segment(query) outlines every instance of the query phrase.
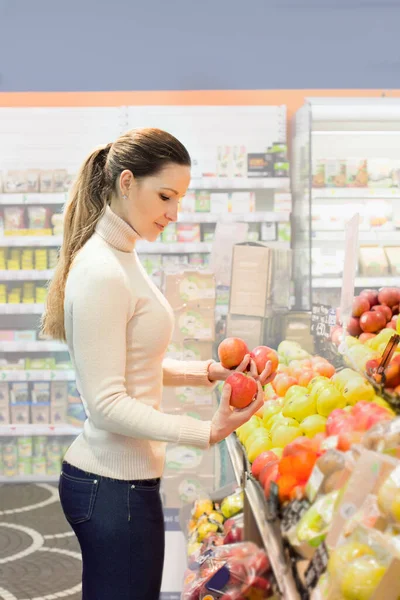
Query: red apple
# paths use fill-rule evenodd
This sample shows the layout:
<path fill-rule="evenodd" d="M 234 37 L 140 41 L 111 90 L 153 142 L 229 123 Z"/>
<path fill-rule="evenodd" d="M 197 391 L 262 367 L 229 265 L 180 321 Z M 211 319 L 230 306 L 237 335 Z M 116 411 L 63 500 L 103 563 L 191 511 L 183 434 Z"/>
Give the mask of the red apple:
<path fill-rule="evenodd" d="M 388 324 L 387 322 L 386 328 L 390 328 L 394 330 L 395 331 L 397 330 L 396 323 L 396 322 L 392 320 Z"/>
<path fill-rule="evenodd" d="M 266 463 L 260 473 L 259 478 L 260 484 L 264 487 L 267 479 L 271 473 L 275 471 L 274 467 L 278 465 L 279 461 L 279 459 L 275 456 L 276 457 L 272 459 Z"/>
<path fill-rule="evenodd" d="M 379 292 L 378 299 L 380 304 L 383 304 L 391 307 L 399 304 L 400 297 L 399 288 L 389 287 L 383 287 Z"/>
<path fill-rule="evenodd" d="M 400 364 L 396 361 L 397 362 L 392 361 L 386 369 L 385 372 L 386 381 L 385 384 L 386 387 L 394 388 L 400 385 Z"/>
<path fill-rule="evenodd" d="M 362 330 L 360 326 L 360 319 L 355 317 L 351 317 L 349 320 L 347 330 L 350 335 L 355 337 L 359 336 L 362 332 Z M 369 313 L 365 313 L 363 314 L 367 314 Z"/>
<path fill-rule="evenodd" d="M 376 337 L 376 334 L 372 333 L 362 333 L 359 337 L 359 341 L 363 344 L 368 341 L 368 340 L 373 338 Z"/>
<path fill-rule="evenodd" d="M 371 375 L 376 372 L 377 368 L 379 367 L 380 361 L 380 360 L 375 359 L 372 359 L 368 360 L 365 366 L 366 373 L 370 375 Z"/>
<path fill-rule="evenodd" d="M 386 323 L 386 319 L 382 312 L 376 311 L 369 311 L 360 316 L 360 326 L 363 331 L 369 333 L 375 333 L 379 331 L 385 327 Z"/>
<path fill-rule="evenodd" d="M 315 364 L 314 364 L 313 368 L 315 372 L 319 375 L 324 376 L 328 378 L 330 378 L 334 375 L 336 371 L 334 366 L 325 360 L 324 362 L 319 362 Z"/>
<path fill-rule="evenodd" d="M 229 337 L 222 341 L 218 348 L 218 355 L 221 363 L 223 367 L 230 369 L 235 368 L 240 365 L 246 355 L 249 354 L 249 350 L 246 344 L 242 339 L 233 337 Z"/>
<path fill-rule="evenodd" d="M 282 456 L 283 458 L 289 456 L 293 455 L 299 452 L 311 449 L 312 443 L 311 439 L 305 436 L 301 436 L 284 447 Z"/>
<path fill-rule="evenodd" d="M 392 316 L 392 312 L 388 305 L 377 305 L 373 307 L 372 306 L 372 311 L 378 311 L 382 312 L 385 316 L 387 322 L 389 322 L 391 320 Z"/>
<path fill-rule="evenodd" d="M 268 499 L 270 494 L 270 484 L 277 481 L 279 476 L 278 467 L 278 460 L 275 465 L 271 468 L 268 474 L 265 478 L 264 483 L 264 493 L 266 498 Z"/>
<path fill-rule="evenodd" d="M 365 296 L 356 296 L 353 301 L 353 305 L 352 314 L 353 317 L 359 317 L 365 312 L 366 312 L 370 310 L 370 304 L 367 297 Z"/>
<path fill-rule="evenodd" d="M 271 450 L 263 452 L 256 458 L 252 464 L 252 475 L 258 479 L 264 467 L 271 461 L 276 460 L 276 456 Z"/>
<path fill-rule="evenodd" d="M 257 383 L 252 377 L 240 372 L 234 372 L 227 378 L 226 383 L 230 385 L 232 389 L 230 401 L 230 405 L 236 408 L 244 408 L 249 405 L 250 405 L 258 391 Z"/>
<path fill-rule="evenodd" d="M 315 374 L 313 370 L 309 369 L 304 369 L 298 378 L 298 385 L 305 387 L 307 387 L 310 382 L 315 376 Z"/>
<path fill-rule="evenodd" d="M 339 326 L 336 326 L 332 328 L 331 333 L 331 339 L 333 343 L 337 346 L 339 346 L 342 341 L 343 337 L 343 328 Z"/>
<path fill-rule="evenodd" d="M 282 373 L 282 376 L 277 376 L 272 383 L 273 387 L 276 392 L 280 397 L 284 397 L 288 389 L 293 386 L 297 384 L 297 379 Z"/>
<path fill-rule="evenodd" d="M 392 314 L 397 316 L 399 313 L 399 304 L 396 304 L 396 305 L 392 307 Z"/>
<path fill-rule="evenodd" d="M 277 371 L 278 366 L 279 362 L 278 354 L 272 349 L 266 346 L 259 346 L 254 348 L 250 355 L 254 361 L 257 368 L 258 374 L 261 374 L 263 371 L 267 362 L 271 360 L 272 366 L 272 373 Z"/>
<path fill-rule="evenodd" d="M 378 293 L 376 290 L 370 289 L 365 289 L 367 290 L 363 290 L 360 294 L 360 296 L 365 296 L 368 300 L 370 307 L 372 307 L 377 304 L 379 303 L 378 297 Z"/>

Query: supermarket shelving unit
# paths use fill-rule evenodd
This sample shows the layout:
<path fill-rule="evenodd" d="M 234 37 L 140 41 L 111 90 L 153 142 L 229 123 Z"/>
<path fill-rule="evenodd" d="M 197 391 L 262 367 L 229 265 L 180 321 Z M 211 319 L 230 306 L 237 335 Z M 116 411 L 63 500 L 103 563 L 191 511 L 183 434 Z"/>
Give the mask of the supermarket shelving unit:
<path fill-rule="evenodd" d="M 344 238 L 344 225 L 357 211 L 360 215 L 359 246 L 400 247 L 400 192 L 398 151 L 400 140 L 400 104 L 398 100 L 384 98 L 378 99 L 334 99 L 310 98 L 294 116 L 293 139 L 292 186 L 294 204 L 293 209 L 293 243 L 295 266 L 296 307 L 309 310 L 314 301 L 337 306 L 339 302 L 343 264 Z M 365 287 L 374 288 L 399 284 L 400 277 L 396 269 L 388 274 L 376 273 L 372 276 L 365 276 L 361 268 L 355 281 L 356 293 Z M 368 180 L 353 182 L 349 178 L 352 167 L 348 167 L 351 161 L 367 161 Z M 376 175 L 379 168 L 380 160 L 382 172 L 393 170 L 392 180 L 385 183 L 383 188 Z M 335 163 L 344 165 L 345 180 L 335 179 Z M 385 222 L 381 224 L 373 223 L 371 216 L 385 216 Z M 316 187 L 315 176 L 325 170 L 320 180 L 325 182 L 320 187 Z M 336 258 L 337 272 L 334 265 Z"/>

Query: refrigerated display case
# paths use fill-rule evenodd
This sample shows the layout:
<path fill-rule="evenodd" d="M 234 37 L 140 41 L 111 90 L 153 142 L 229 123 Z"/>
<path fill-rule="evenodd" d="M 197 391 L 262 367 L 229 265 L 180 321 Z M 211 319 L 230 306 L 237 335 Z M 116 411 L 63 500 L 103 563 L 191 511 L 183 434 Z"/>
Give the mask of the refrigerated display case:
<path fill-rule="evenodd" d="M 358 212 L 360 219 L 358 269 L 355 282 L 356 293 L 364 288 L 376 288 L 399 284 L 400 234 L 400 161 L 398 154 L 400 135 L 400 101 L 393 99 L 333 99 L 309 98 L 304 105 L 295 115 L 293 125 L 293 140 L 292 183 L 294 206 L 294 232 L 292 238 L 295 264 L 294 277 L 297 308 L 309 310 L 315 302 L 339 307 L 344 259 L 344 225 Z"/>

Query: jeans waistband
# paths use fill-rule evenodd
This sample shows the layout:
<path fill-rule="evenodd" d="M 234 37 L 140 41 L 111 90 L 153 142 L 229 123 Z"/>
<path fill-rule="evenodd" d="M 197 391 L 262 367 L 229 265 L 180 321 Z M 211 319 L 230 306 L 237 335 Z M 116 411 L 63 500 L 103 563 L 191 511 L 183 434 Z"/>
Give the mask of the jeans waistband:
<path fill-rule="evenodd" d="M 110 481 L 114 483 L 128 484 L 133 485 L 155 485 L 160 482 L 160 478 L 147 479 L 139 480 L 124 480 L 111 478 L 88 472 L 82 470 L 72 465 L 65 461 L 63 461 L 62 466 L 62 471 L 64 471 L 68 474 L 75 475 L 82 477 L 95 478 L 101 480 Z"/>

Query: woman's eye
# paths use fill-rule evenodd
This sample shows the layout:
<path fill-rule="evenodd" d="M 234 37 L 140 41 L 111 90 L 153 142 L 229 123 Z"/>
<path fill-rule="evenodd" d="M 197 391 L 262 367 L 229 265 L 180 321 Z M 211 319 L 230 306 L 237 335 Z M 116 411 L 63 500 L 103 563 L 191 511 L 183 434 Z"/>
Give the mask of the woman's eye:
<path fill-rule="evenodd" d="M 160 195 L 161 199 L 164 201 L 168 201 L 170 198 L 168 196 L 161 194 Z"/>

